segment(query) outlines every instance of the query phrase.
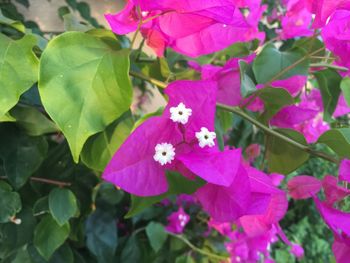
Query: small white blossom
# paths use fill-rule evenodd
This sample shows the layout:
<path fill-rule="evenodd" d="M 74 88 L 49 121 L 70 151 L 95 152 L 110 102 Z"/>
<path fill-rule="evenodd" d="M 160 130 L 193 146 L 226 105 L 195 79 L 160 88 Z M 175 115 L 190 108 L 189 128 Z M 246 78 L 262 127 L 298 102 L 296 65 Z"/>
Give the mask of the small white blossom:
<path fill-rule="evenodd" d="M 177 107 L 171 107 L 170 110 L 171 115 L 170 119 L 175 122 L 177 122 L 183 124 L 183 125 L 187 123 L 189 118 L 192 114 L 192 109 L 188 108 L 181 102 Z"/>
<path fill-rule="evenodd" d="M 143 18 L 148 16 L 149 12 L 147 11 L 143 11 L 142 10 L 141 15 Z"/>
<path fill-rule="evenodd" d="M 199 146 L 202 148 L 204 148 L 206 146 L 213 147 L 215 144 L 214 139 L 215 141 L 216 135 L 216 133 L 214 132 L 210 132 L 207 128 L 203 127 L 202 127 L 200 132 L 196 132 L 196 138 L 197 138 L 199 142 Z"/>
<path fill-rule="evenodd" d="M 164 165 L 173 161 L 175 156 L 175 149 L 172 144 L 166 143 L 160 143 L 162 144 L 157 144 L 155 148 L 155 155 L 153 156 L 154 160 L 158 162 L 162 165 Z"/>

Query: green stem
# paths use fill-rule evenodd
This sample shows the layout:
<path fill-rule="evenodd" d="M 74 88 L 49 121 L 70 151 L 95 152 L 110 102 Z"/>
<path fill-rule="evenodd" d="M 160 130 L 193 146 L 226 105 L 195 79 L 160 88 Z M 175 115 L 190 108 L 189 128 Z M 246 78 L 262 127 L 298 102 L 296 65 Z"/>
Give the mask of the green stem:
<path fill-rule="evenodd" d="M 229 106 L 223 104 L 217 103 L 217 107 L 224 110 L 228 111 L 240 116 L 262 130 L 263 131 L 268 135 L 270 135 L 280 139 L 293 146 L 301 150 L 313 155 L 324 159 L 331 162 L 338 164 L 339 162 L 338 160 L 322 152 L 316 151 L 312 149 L 308 146 L 295 141 L 292 139 L 266 126 L 247 114 L 245 112 L 238 108 Z"/>
<path fill-rule="evenodd" d="M 130 71 L 129 74 L 134 77 L 147 81 L 152 84 L 161 88 L 166 88 L 167 84 L 163 82 L 158 80 L 142 74 L 143 73 L 133 72 L 135 71 Z"/>
<path fill-rule="evenodd" d="M 180 240 L 190 247 L 192 250 L 201 254 L 209 257 L 215 259 L 222 261 L 223 259 L 224 261 L 228 260 L 228 258 L 223 256 L 216 255 L 201 249 L 192 244 L 190 241 L 181 235 L 176 235 L 168 232 L 169 235 L 174 237 Z"/>
<path fill-rule="evenodd" d="M 346 72 L 350 70 L 349 69 L 345 67 L 329 64 L 323 63 L 313 63 L 315 64 L 311 64 L 310 67 L 325 67 L 337 70 Z"/>

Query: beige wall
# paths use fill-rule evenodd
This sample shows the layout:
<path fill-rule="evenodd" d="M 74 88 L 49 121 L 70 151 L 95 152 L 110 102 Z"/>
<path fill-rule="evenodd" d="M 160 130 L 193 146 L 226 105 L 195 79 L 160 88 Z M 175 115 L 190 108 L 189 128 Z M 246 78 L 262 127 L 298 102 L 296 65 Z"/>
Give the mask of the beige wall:
<path fill-rule="evenodd" d="M 40 28 L 45 32 L 59 32 L 63 31 L 63 22 L 59 19 L 57 11 L 59 7 L 66 5 L 65 0 L 51 0 L 50 2 L 46 0 L 30 0 L 30 6 L 28 9 L 20 5 L 17 6 L 19 10 L 28 20 L 32 20 L 39 24 Z M 82 0 L 90 4 L 92 16 L 97 19 L 99 23 L 109 28 L 104 18 L 104 13 L 114 13 L 121 9 L 125 5 L 124 0 Z M 143 105 L 144 113 L 147 113 L 155 111 L 161 106 L 165 106 L 165 101 L 157 89 L 152 89 L 153 96 L 147 96 L 143 100 L 145 101 Z M 135 103 L 136 105 L 140 95 L 135 89 Z M 141 42 L 139 38 L 137 42 Z"/>
<path fill-rule="evenodd" d="M 57 11 L 59 7 L 66 5 L 65 0 L 51 0 L 50 2 L 46 0 L 30 0 L 30 6 L 28 9 L 18 4 L 18 8 L 22 14 L 23 13 L 28 20 L 32 20 L 38 23 L 43 31 L 63 31 L 63 22 L 59 19 Z M 109 12 L 113 13 L 116 12 L 122 8 L 124 4 L 124 0 L 83 0 L 90 4 L 92 15 L 94 17 L 103 25 L 107 26 L 107 24 L 102 15 Z"/>

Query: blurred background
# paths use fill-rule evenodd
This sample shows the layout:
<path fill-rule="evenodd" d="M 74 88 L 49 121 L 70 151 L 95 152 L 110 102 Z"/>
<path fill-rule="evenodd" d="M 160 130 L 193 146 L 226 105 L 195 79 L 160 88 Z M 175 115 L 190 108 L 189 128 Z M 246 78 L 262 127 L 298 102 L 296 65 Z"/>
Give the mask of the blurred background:
<path fill-rule="evenodd" d="M 23 14 L 27 20 L 31 20 L 37 23 L 44 32 L 52 32 L 63 31 L 64 27 L 62 21 L 58 15 L 58 11 L 60 7 L 68 6 L 65 0 L 30 0 L 26 1 L 20 0 L 18 1 L 12 1 L 17 7 L 19 12 Z M 98 22 L 100 24 L 106 27 L 108 27 L 107 23 L 104 18 L 104 13 L 114 13 L 121 9 L 124 5 L 125 1 L 121 0 L 84 0 L 85 4 L 86 2 L 90 8 L 91 12 L 91 16 L 95 18 Z M 28 2 L 29 5 L 22 5 L 21 2 Z M 9 0 L 0 0 L 0 2 L 5 2 Z"/>

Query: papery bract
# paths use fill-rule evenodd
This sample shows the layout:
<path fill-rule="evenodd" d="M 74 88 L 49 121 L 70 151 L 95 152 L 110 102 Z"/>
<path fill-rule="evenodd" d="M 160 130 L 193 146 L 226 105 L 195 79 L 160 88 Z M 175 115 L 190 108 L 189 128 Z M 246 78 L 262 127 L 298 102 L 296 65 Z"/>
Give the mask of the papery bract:
<path fill-rule="evenodd" d="M 314 177 L 310 176 L 296 176 L 289 180 L 287 185 L 288 187 L 288 191 L 290 196 L 295 199 L 306 199 L 311 197 L 320 191 L 322 187 L 322 182 L 318 179 Z"/>
<path fill-rule="evenodd" d="M 280 35 L 281 39 L 287 39 L 297 37 L 307 36 L 311 36 L 314 32 L 310 29 L 310 25 L 312 20 L 312 15 L 310 11 L 304 6 L 303 8 L 297 7 L 300 6 L 299 2 L 293 0 L 288 2 L 287 7 L 287 11 L 283 17 L 281 22 L 282 26 L 282 31 L 281 29 Z"/>
<path fill-rule="evenodd" d="M 326 203 L 330 205 L 332 205 L 336 202 L 343 200 L 346 196 L 350 195 L 350 190 L 347 189 L 338 185 L 338 181 L 336 177 L 328 175 L 323 178 L 322 183 L 322 187 L 323 187 L 326 198 Z"/>
<path fill-rule="evenodd" d="M 318 28 L 322 27 L 326 24 L 328 19 L 336 10 L 341 9 L 346 9 L 350 10 L 350 2 L 347 0 L 311 0 L 311 11 L 316 15 L 315 18 L 313 25 L 314 28 Z"/>
<path fill-rule="evenodd" d="M 350 68 L 350 60 L 348 59 L 348 55 L 350 51 L 350 2 L 349 5 L 349 11 L 345 10 L 339 10 L 334 13 L 331 18 L 329 22 L 323 29 L 321 33 L 325 43 L 326 47 L 331 51 L 338 57 L 337 64 Z"/>
<path fill-rule="evenodd" d="M 350 254 L 350 244 L 348 243 L 343 242 L 343 241 L 336 237 L 332 246 L 332 250 L 333 252 L 337 263 L 347 263 L 349 262 Z"/>
<path fill-rule="evenodd" d="M 204 186 L 197 190 L 196 196 L 202 205 L 204 209 L 210 214 L 215 221 L 222 222 L 231 222 L 242 216 L 246 213 L 251 201 L 251 190 L 248 176 L 246 170 L 241 166 L 232 183 L 229 187 L 224 187 L 212 184 L 208 184 Z"/>
<path fill-rule="evenodd" d="M 250 41 L 256 39 L 264 40 L 264 33 L 259 32 L 258 27 L 258 23 L 265 8 L 258 5 L 251 6 L 249 15 L 245 17 L 240 10 L 235 7 L 232 1 L 226 0 L 215 0 L 203 2 L 189 1 L 182 0 L 180 1 L 155 1 L 142 0 L 138 1 L 129 1 L 123 11 L 115 15 L 107 14 L 106 18 L 114 32 L 118 34 L 125 34 L 136 30 L 140 22 L 145 21 L 141 25 L 141 31 L 143 35 L 147 40 L 148 45 L 155 49 L 158 56 L 162 56 L 166 47 L 171 47 L 176 51 L 192 57 L 211 53 L 223 49 L 236 42 L 241 41 Z M 140 14 L 138 14 L 137 7 L 139 3 Z"/>
<path fill-rule="evenodd" d="M 350 214 L 341 211 L 336 209 L 325 203 L 320 201 L 318 198 L 314 197 L 314 201 L 316 205 L 316 206 L 325 222 L 329 227 L 332 230 L 333 234 L 339 238 L 341 238 L 343 233 L 348 236 L 350 236 Z"/>
<path fill-rule="evenodd" d="M 350 160 L 346 159 L 343 159 L 340 164 L 339 171 L 339 178 L 341 181 L 345 181 L 349 183 L 350 183 Z"/>
<path fill-rule="evenodd" d="M 182 207 L 181 207 L 177 210 L 179 211 L 174 212 L 170 215 L 167 217 L 168 223 L 166 227 L 166 230 L 172 233 L 177 234 L 181 234 L 184 230 L 185 227 L 190 220 L 190 216 L 186 213 Z"/>
<path fill-rule="evenodd" d="M 290 252 L 297 258 L 300 259 L 304 257 L 304 249 L 302 248 L 303 247 L 297 244 L 292 244 Z"/>

